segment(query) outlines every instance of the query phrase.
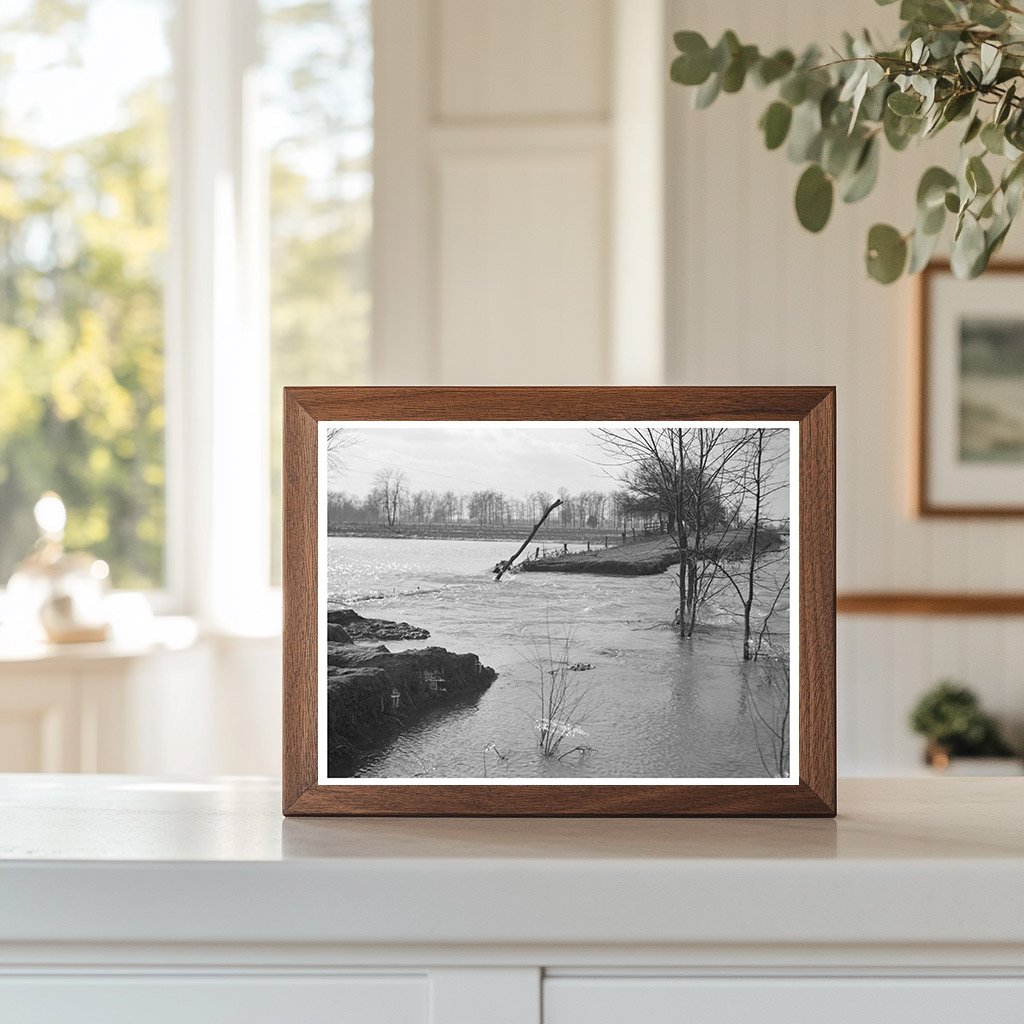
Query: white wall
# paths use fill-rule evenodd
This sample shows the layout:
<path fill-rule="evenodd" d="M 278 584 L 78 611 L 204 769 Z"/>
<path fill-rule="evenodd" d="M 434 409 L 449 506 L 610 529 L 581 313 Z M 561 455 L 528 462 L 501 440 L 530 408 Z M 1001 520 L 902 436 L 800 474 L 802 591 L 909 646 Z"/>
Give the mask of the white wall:
<path fill-rule="evenodd" d="M 661 193 L 621 188 L 637 167 L 648 177 L 660 173 L 663 19 L 660 0 L 378 0 L 375 9 L 376 79 L 374 377 L 382 383 L 576 384 L 605 382 L 611 372 L 654 383 L 660 374 L 662 331 L 660 291 L 630 287 L 638 267 L 650 266 L 650 278 L 661 279 Z M 622 367 L 623 313 L 633 321 L 629 366 Z M 638 64 L 620 58 L 616 48 L 624 37 L 642 58 Z M 616 244 L 629 237 L 629 264 L 616 265 Z M 616 31 L 626 17 L 628 32 Z"/>
<path fill-rule="evenodd" d="M 917 177 L 955 141 L 941 138 L 904 154 L 884 153 L 879 192 L 853 207 L 839 205 L 824 233 L 812 237 L 797 224 L 790 199 L 800 170 L 780 152 L 765 152 L 755 123 L 771 97 L 758 89 L 719 98 L 708 111 L 692 110 L 692 90 L 667 86 L 667 378 L 671 384 L 836 384 L 839 410 L 839 590 L 1021 590 L 1024 571 L 1024 525 L 1019 521 L 921 521 L 909 512 L 911 451 L 913 287 L 909 281 L 885 289 L 866 278 L 862 258 L 867 227 L 881 219 L 910 228 Z M 966 680 L 1019 729 L 1024 713 L 1024 621 L 1018 619 L 841 618 L 839 623 L 840 767 L 844 773 L 899 773 L 915 766 L 920 744 L 906 729 L 907 712 L 922 690 L 945 674 Z M 837 41 L 843 28 L 886 26 L 877 38 L 894 38 L 895 8 L 880 9 L 866 0 L 774 0 L 773 4 L 746 0 L 668 0 L 669 29 L 693 28 L 716 40 L 725 27 L 765 47 Z M 1019 230 L 1008 239 L 1006 254 L 1019 255 L 1024 248 Z"/>

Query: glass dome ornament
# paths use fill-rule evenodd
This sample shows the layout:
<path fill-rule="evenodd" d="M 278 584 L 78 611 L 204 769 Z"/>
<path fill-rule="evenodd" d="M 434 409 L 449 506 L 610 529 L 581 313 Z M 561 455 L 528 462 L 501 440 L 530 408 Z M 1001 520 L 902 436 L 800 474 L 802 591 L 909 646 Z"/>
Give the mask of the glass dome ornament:
<path fill-rule="evenodd" d="M 53 643 L 81 643 L 107 640 L 109 633 L 106 600 L 109 588 L 107 563 L 83 552 L 69 553 L 65 551 L 63 540 L 67 516 L 63 500 L 53 492 L 45 492 L 37 502 L 33 510 L 40 536 L 32 550 L 17 567 L 8 584 L 7 599 L 11 618 L 30 634 L 25 639 L 44 638 Z"/>

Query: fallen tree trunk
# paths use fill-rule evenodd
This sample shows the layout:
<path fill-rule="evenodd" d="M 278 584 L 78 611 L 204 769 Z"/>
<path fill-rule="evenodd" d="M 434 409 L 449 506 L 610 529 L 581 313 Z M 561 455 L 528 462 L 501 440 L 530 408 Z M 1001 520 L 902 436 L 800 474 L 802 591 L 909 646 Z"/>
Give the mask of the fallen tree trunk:
<path fill-rule="evenodd" d="M 512 557 L 506 561 L 499 563 L 495 570 L 495 581 L 498 581 L 504 573 L 510 569 L 515 561 L 528 546 L 540 528 L 553 510 L 563 504 L 559 498 L 548 507 L 529 535 L 520 547 Z"/>

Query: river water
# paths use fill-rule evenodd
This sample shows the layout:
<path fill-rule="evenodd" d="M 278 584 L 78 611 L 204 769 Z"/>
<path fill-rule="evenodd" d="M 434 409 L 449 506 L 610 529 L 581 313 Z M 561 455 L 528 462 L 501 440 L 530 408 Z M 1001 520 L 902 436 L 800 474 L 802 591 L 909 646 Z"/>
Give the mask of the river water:
<path fill-rule="evenodd" d="M 414 726 L 360 766 L 356 774 L 376 777 L 761 778 L 768 776 L 762 757 L 770 741 L 756 728 L 748 696 L 765 671 L 763 662 L 743 663 L 736 607 L 711 605 L 699 635 L 683 641 L 670 625 L 677 605 L 675 575 L 623 577 L 560 573 L 519 573 L 494 582 L 490 567 L 510 554 L 510 542 L 329 537 L 328 542 L 328 605 L 351 607 L 363 615 L 407 622 L 430 630 L 429 641 L 387 644 L 391 651 L 435 644 L 457 653 L 473 653 L 498 672 L 498 679 L 473 703 L 439 711 Z M 556 758 L 542 755 L 537 744 L 539 664 L 549 664 L 549 637 L 557 660 L 568 636 L 568 662 L 594 665 L 591 670 L 567 673 L 568 684 L 582 697 L 581 713 L 557 753 L 579 746 L 587 749 Z M 784 595 L 772 621 L 774 634 L 786 639 L 789 606 Z"/>

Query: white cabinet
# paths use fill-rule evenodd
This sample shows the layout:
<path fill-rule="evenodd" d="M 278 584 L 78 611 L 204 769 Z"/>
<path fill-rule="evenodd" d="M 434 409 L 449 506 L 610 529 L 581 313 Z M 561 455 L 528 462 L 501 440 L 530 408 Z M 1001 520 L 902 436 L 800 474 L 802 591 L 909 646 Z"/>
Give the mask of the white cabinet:
<path fill-rule="evenodd" d="M 838 820 L 281 819 L 279 786 L 259 779 L 28 775 L 0 777 L 0 1024 L 137 1024 L 685 1024 L 1022 1024 L 1024 1020 L 1024 806 L 1019 779 L 950 778 L 840 781 Z"/>
<path fill-rule="evenodd" d="M 143 1021 L 147 1024 L 392 1024 L 428 1024 L 428 983 L 425 974 L 406 976 L 357 976 L 311 977 L 281 975 L 276 977 L 186 975 L 121 977 L 97 975 L 92 977 L 0 978 L 0 1019 L 21 1024 L 53 1024 L 57 1021 L 72 1021 L 76 1024 L 114 1024 Z"/>
<path fill-rule="evenodd" d="M 974 978 L 939 979 L 861 978 L 822 977 L 812 978 L 735 978 L 621 977 L 547 978 L 544 987 L 544 1024 L 732 1024 L 755 1020 L 760 1024 L 794 1024 L 812 1021 L 816 1024 L 948 1024 L 972 1020 L 995 1024 L 1019 1024 L 1024 1018 L 1024 979 Z"/>

